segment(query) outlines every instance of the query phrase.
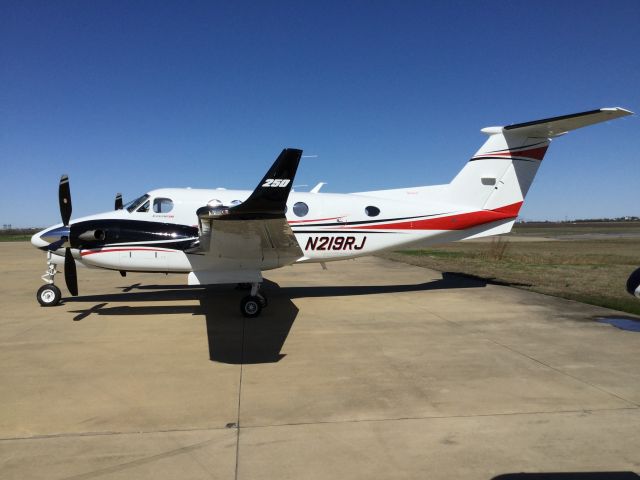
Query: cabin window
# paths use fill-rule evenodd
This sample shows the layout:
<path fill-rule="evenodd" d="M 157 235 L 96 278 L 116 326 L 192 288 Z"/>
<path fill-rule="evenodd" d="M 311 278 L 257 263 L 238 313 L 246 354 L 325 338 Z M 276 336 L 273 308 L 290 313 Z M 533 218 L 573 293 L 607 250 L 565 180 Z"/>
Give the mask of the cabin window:
<path fill-rule="evenodd" d="M 173 201 L 168 198 L 155 198 L 153 204 L 153 209 L 154 213 L 166 213 L 170 212 L 173 208 Z"/>
<path fill-rule="evenodd" d="M 303 217 L 307 215 L 309 211 L 309 208 L 307 204 L 303 202 L 298 202 L 294 204 L 293 209 L 294 214 L 299 217 Z"/>
<path fill-rule="evenodd" d="M 368 206 L 365 208 L 365 212 L 367 216 L 374 217 L 379 215 L 380 213 L 380 209 L 374 206 Z"/>

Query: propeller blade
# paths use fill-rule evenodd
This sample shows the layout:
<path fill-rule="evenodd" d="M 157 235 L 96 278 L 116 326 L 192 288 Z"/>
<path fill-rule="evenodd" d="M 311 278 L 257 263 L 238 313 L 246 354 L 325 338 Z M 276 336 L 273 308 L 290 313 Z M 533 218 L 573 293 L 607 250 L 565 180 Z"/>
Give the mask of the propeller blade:
<path fill-rule="evenodd" d="M 61 237 L 60 239 L 56 241 L 51 243 L 47 248 L 48 251 L 55 251 L 59 249 L 67 240 L 67 237 Z"/>
<path fill-rule="evenodd" d="M 68 289 L 72 296 L 77 296 L 78 294 L 77 274 L 75 260 L 71 252 L 71 248 L 66 248 L 65 252 L 65 256 L 64 275 L 66 284 Z"/>
<path fill-rule="evenodd" d="M 117 193 L 115 200 L 115 210 L 118 210 L 123 209 L 123 204 L 122 195 L 121 193 Z"/>
<path fill-rule="evenodd" d="M 59 203 L 62 222 L 65 226 L 68 226 L 71 216 L 72 210 L 70 189 L 69 184 L 69 180 L 67 175 L 62 175 L 59 186 Z"/>

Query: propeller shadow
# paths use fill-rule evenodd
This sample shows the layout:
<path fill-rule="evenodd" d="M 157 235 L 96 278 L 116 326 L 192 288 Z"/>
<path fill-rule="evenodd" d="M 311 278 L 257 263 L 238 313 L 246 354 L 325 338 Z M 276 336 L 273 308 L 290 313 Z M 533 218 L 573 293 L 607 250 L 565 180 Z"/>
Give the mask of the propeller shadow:
<path fill-rule="evenodd" d="M 445 272 L 439 280 L 416 284 L 369 286 L 364 285 L 283 287 L 265 279 L 262 290 L 270 303 L 259 318 L 248 319 L 241 316 L 238 306 L 240 299 L 247 293 L 228 286 L 207 287 L 178 285 L 145 285 L 135 284 L 123 287 L 120 293 L 81 296 L 65 298 L 65 304 L 96 303 L 88 308 L 69 311 L 76 314 L 73 321 L 81 321 L 92 315 L 107 316 L 168 315 L 172 314 L 205 316 L 210 361 L 232 364 L 276 363 L 286 356 L 281 351 L 298 313 L 298 309 L 291 300 L 298 298 L 314 298 L 425 291 L 444 289 L 479 288 L 486 286 L 487 281 Z M 182 302 L 198 302 L 199 303 L 179 305 L 135 305 L 144 302 Z M 134 305 L 107 306 L 111 303 L 129 303 Z"/>

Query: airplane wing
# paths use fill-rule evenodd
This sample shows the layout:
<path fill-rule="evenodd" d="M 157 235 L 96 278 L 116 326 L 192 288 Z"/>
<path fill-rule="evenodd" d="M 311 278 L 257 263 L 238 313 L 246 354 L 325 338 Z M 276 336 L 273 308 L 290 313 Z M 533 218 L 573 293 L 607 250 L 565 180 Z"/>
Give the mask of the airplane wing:
<path fill-rule="evenodd" d="M 198 248 L 191 251 L 189 257 L 194 271 L 189 276 L 189 284 L 260 282 L 262 270 L 276 268 L 293 263 L 304 255 L 286 219 L 286 204 L 302 153 L 299 149 L 284 149 L 248 199 L 235 207 L 203 207 L 198 210 L 200 233 L 200 239 Z"/>

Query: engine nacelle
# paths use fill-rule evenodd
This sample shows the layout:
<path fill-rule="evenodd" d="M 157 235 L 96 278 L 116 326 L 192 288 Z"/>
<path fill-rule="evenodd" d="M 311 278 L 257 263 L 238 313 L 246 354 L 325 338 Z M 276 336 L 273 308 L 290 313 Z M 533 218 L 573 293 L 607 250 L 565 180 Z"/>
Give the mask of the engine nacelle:
<path fill-rule="evenodd" d="M 199 249 L 201 250 L 208 251 L 210 245 L 212 225 L 212 220 L 225 215 L 229 213 L 229 207 L 223 205 L 218 200 L 218 204 L 212 204 L 213 201 L 207 205 L 199 208 L 196 212 L 198 217 L 199 233 Z"/>
<path fill-rule="evenodd" d="M 630 294 L 636 296 L 634 297 L 640 298 L 640 267 L 632 273 L 627 281 L 627 290 Z"/>

